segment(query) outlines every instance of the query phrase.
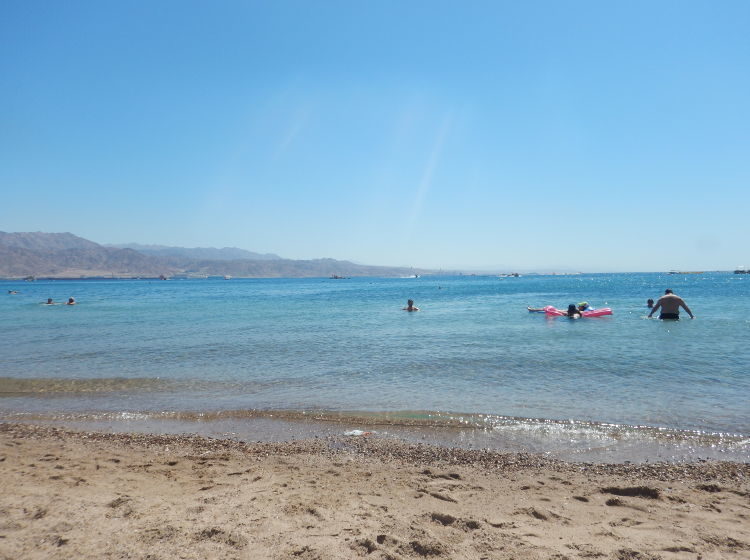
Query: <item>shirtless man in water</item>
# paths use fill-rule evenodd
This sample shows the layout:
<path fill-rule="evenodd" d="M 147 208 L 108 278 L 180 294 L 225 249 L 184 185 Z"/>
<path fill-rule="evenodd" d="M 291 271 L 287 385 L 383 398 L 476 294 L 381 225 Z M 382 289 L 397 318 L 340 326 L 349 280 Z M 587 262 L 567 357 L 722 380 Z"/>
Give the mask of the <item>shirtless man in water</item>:
<path fill-rule="evenodd" d="M 692 320 L 694 316 L 689 308 L 682 298 L 674 294 L 671 289 L 667 289 L 664 296 L 663 296 L 656 302 L 648 316 L 650 318 L 657 309 L 662 308 L 658 319 L 670 319 L 679 320 L 679 308 L 682 307 L 689 315 Z"/>

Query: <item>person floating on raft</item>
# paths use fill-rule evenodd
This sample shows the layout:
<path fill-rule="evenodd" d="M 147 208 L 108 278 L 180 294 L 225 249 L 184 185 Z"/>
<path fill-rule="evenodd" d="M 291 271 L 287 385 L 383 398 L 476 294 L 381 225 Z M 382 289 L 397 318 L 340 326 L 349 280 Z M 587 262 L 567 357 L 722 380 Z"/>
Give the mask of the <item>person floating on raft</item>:
<path fill-rule="evenodd" d="M 594 311 L 594 308 L 590 306 L 588 302 L 584 301 L 579 303 L 575 306 L 579 312 L 590 311 Z M 551 306 L 546 306 L 542 308 L 533 308 L 529 306 L 527 309 L 530 312 L 537 312 L 542 313 L 546 312 L 547 308 Z"/>
<path fill-rule="evenodd" d="M 566 316 L 571 318 L 590 317 L 596 317 L 608 315 L 612 315 L 612 310 L 608 308 L 595 309 L 590 306 L 588 302 L 584 301 L 577 304 L 577 305 L 571 303 L 566 311 L 560 310 L 551 305 L 540 308 L 527 307 L 529 312 L 537 312 L 544 313 L 549 316 Z"/>
<path fill-rule="evenodd" d="M 562 311 L 550 306 L 545 307 L 545 314 L 548 316 L 566 316 L 572 318 L 590 318 L 608 315 L 612 315 L 612 311 L 610 308 L 592 309 L 586 309 L 582 311 L 578 307 L 573 304 L 570 304 L 567 311 Z"/>

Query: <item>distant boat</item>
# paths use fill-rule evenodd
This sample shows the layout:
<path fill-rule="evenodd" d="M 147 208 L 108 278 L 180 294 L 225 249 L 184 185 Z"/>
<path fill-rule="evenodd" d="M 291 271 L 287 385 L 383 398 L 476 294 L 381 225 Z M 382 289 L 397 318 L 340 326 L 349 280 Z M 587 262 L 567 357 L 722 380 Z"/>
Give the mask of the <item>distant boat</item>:
<path fill-rule="evenodd" d="M 734 274 L 750 274 L 750 269 L 746 269 L 743 264 L 743 266 L 740 266 L 738 269 L 734 270 Z"/>
<path fill-rule="evenodd" d="M 668 273 L 669 274 L 700 274 L 705 273 L 702 271 L 679 271 L 673 270 Z"/>
<path fill-rule="evenodd" d="M 232 278 L 232 276 L 228 275 L 224 275 L 224 280 L 231 280 Z"/>
<path fill-rule="evenodd" d="M 330 279 L 348 279 L 345 277 L 341 276 L 334 274 L 333 273 L 330 277 Z"/>

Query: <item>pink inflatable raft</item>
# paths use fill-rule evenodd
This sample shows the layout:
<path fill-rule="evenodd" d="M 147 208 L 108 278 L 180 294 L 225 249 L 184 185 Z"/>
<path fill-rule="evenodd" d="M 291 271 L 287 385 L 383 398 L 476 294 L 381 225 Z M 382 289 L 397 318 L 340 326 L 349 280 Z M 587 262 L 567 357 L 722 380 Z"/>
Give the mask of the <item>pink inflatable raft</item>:
<path fill-rule="evenodd" d="M 602 308 L 600 309 L 590 310 L 581 312 L 581 317 L 597 317 L 609 315 L 612 315 L 612 311 L 611 308 Z M 545 314 L 549 316 L 567 316 L 567 312 L 559 310 L 554 307 L 550 305 L 545 307 L 544 310 Z"/>

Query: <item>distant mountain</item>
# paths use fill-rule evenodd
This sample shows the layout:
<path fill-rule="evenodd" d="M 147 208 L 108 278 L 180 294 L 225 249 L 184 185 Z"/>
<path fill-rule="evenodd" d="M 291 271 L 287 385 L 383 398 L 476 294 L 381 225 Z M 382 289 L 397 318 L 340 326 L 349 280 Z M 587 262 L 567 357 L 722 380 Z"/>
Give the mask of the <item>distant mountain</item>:
<path fill-rule="evenodd" d="M 129 277 L 190 276 L 277 277 L 297 277 L 400 276 L 429 273 L 429 271 L 397 267 L 369 266 L 331 259 L 293 260 L 266 257 L 267 258 L 204 259 L 177 255 L 159 256 L 127 248 L 106 247 L 68 233 L 12 233 L 0 232 L 0 277 L 15 278 L 30 276 L 60 278 L 102 276 Z M 227 255 L 234 251 L 258 255 L 241 249 L 205 249 Z"/>
<path fill-rule="evenodd" d="M 55 233 L 53 234 L 40 232 L 12 233 L 0 232 L 0 246 L 13 247 L 32 250 L 43 251 L 55 251 L 69 249 L 92 249 L 102 247 L 95 243 L 69 233 Z"/>
<path fill-rule="evenodd" d="M 158 276 L 162 274 L 171 274 L 179 270 L 175 267 L 167 266 L 158 259 L 127 249 L 108 248 L 69 233 L 12 233 L 0 232 L 0 276 L 7 277 L 41 276 L 58 277 L 103 276 Z"/>
<path fill-rule="evenodd" d="M 145 245 L 134 243 L 129 244 L 107 245 L 105 246 L 124 249 L 129 248 L 146 255 L 162 257 L 176 257 L 188 259 L 207 260 L 281 260 L 280 256 L 273 254 L 261 254 L 237 248 L 230 247 L 218 248 L 195 248 L 175 247 L 159 245 Z"/>
<path fill-rule="evenodd" d="M 298 260 L 281 259 L 272 261 L 245 260 L 223 261 L 198 261 L 182 262 L 181 267 L 184 273 L 192 276 L 203 275 L 209 276 L 222 275 L 227 275 L 235 277 L 247 277 L 270 278 L 281 277 L 285 278 L 300 277 L 327 277 L 336 276 L 341 277 L 364 276 L 403 276 L 429 273 L 429 271 L 411 269 L 400 267 L 391 267 L 360 265 L 349 262 L 330 259 Z"/>

